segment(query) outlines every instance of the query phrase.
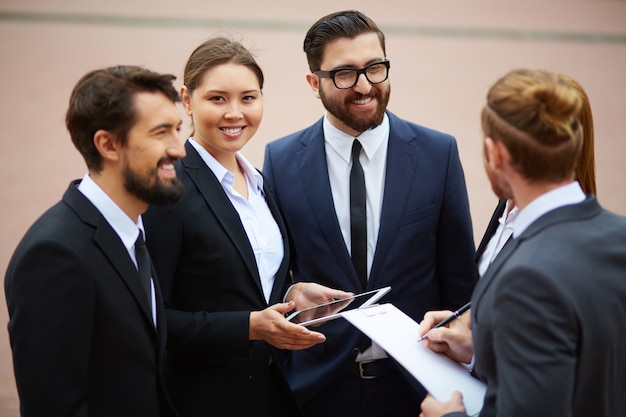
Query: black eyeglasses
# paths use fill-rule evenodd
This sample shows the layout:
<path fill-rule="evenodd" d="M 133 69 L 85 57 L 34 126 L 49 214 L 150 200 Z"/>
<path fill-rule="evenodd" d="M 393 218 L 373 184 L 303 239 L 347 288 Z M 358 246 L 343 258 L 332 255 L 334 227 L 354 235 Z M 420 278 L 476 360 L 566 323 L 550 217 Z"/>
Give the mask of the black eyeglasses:
<path fill-rule="evenodd" d="M 320 77 L 331 78 L 337 89 L 350 89 L 356 84 L 361 74 L 364 74 L 369 83 L 374 84 L 378 84 L 387 80 L 390 66 L 390 60 L 385 60 L 383 61 L 375 62 L 362 68 L 340 68 L 328 71 L 321 70 L 313 72 Z"/>

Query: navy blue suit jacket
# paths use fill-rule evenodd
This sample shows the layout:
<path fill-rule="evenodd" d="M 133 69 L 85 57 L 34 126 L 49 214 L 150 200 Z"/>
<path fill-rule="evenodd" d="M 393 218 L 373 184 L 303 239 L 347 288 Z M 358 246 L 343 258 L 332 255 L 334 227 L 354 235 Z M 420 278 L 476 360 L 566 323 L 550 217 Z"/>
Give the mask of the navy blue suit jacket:
<path fill-rule="evenodd" d="M 334 209 L 326 161 L 322 119 L 310 127 L 267 144 L 263 171 L 286 222 L 293 246 L 291 264 L 294 281 L 313 281 L 332 287 L 357 293 L 369 289 L 391 286 L 391 292 L 379 302 L 391 302 L 419 323 L 425 312 L 438 309 L 456 309 L 470 299 L 475 280 L 474 246 L 466 186 L 455 139 L 451 136 L 405 121 L 388 112 L 390 132 L 379 236 L 367 287 L 362 288 L 343 239 Z M 371 341 L 345 320 L 334 320 L 319 327 L 328 340 L 305 351 L 293 352 L 289 376 L 294 390 L 302 402 L 308 401 L 331 380 L 342 375 L 354 360 L 353 348 L 367 348 Z"/>

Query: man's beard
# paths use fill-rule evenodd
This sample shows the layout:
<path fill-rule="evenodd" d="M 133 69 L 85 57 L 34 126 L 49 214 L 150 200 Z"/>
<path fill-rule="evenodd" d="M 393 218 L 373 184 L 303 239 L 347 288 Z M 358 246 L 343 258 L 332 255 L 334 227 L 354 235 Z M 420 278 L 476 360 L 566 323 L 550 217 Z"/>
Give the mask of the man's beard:
<path fill-rule="evenodd" d="M 151 205 L 167 206 L 173 204 L 180 199 L 184 192 L 184 187 L 181 181 L 177 177 L 164 181 L 157 175 L 157 168 L 153 168 L 144 176 L 138 174 L 132 171 L 128 163 L 126 163 L 123 172 L 124 184 L 127 191 L 139 199 Z"/>
<path fill-rule="evenodd" d="M 513 196 L 509 186 L 494 172 L 493 172 L 488 164 L 489 163 L 485 163 L 485 169 L 492 189 L 494 193 L 500 200 L 505 200 L 513 198 Z"/>
<path fill-rule="evenodd" d="M 360 94 L 350 94 L 342 99 L 333 99 L 325 94 L 320 84 L 319 92 L 321 100 L 326 110 L 349 127 L 354 130 L 361 133 L 378 126 L 382 123 L 390 95 L 390 86 L 382 93 L 380 89 L 373 87 L 369 95 L 377 100 L 377 107 L 375 113 L 371 115 L 364 116 L 350 110 L 351 101 L 365 97 Z"/>

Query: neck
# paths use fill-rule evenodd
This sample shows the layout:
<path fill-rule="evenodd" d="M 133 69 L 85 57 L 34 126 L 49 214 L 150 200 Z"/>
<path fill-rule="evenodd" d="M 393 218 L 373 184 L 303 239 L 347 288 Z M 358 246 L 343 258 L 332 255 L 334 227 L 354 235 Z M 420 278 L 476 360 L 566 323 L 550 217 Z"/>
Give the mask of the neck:
<path fill-rule="evenodd" d="M 236 152 L 226 151 L 220 151 L 214 147 L 207 141 L 202 137 L 197 135 L 192 138 L 209 153 L 217 161 L 225 168 L 231 172 L 236 173 L 238 170 L 241 171 L 237 159 Z"/>
<path fill-rule="evenodd" d="M 533 201 L 544 194 L 558 188 L 571 183 L 571 179 L 556 183 L 552 182 L 540 183 L 531 183 L 520 178 L 514 186 L 512 183 L 513 198 L 520 210 L 521 210 L 527 206 Z"/>
<path fill-rule="evenodd" d="M 363 132 L 357 131 L 350 127 L 342 121 L 327 111 L 326 114 L 328 119 L 333 126 L 344 133 L 354 138 L 358 138 Z"/>
<path fill-rule="evenodd" d="M 136 223 L 140 215 L 147 210 L 148 204 L 128 192 L 125 187 L 121 176 L 118 177 L 104 171 L 97 173 L 90 171 L 90 175 L 93 180 L 113 201 L 126 215 Z"/>
<path fill-rule="evenodd" d="M 516 205 L 516 202 L 514 198 L 511 198 L 509 199 L 509 203 L 507 209 L 507 215 L 509 214 Z"/>

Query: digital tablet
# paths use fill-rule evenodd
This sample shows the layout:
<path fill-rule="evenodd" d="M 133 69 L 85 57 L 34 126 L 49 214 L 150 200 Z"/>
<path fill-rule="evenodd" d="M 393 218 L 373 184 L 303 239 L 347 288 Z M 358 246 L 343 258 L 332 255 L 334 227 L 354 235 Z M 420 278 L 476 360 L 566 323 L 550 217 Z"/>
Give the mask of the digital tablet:
<path fill-rule="evenodd" d="M 340 317 L 340 312 L 344 310 L 349 310 L 363 308 L 372 305 L 390 291 L 391 286 L 356 294 L 350 297 L 335 300 L 300 310 L 297 310 L 287 314 L 286 319 L 294 323 L 305 326 L 322 323 Z"/>

